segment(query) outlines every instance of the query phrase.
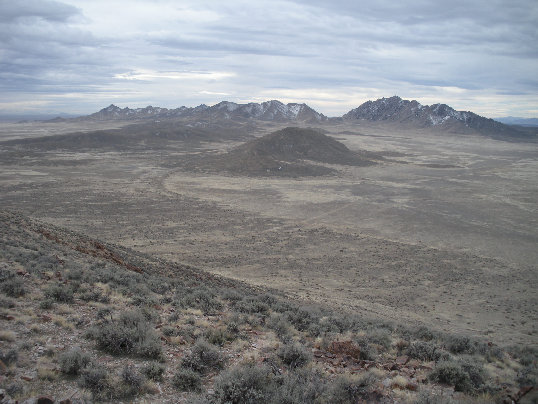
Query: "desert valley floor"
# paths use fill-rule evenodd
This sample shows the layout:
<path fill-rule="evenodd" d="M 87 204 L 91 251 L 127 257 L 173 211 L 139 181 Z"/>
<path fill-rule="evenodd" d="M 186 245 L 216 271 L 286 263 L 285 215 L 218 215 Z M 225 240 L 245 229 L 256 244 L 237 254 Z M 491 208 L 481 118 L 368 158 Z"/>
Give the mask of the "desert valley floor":
<path fill-rule="evenodd" d="M 538 343 L 537 255 L 538 251 L 538 147 L 536 143 L 498 141 L 482 136 L 429 133 L 425 130 L 402 130 L 389 125 L 357 124 L 321 125 L 322 130 L 351 149 L 377 152 L 385 157 L 378 164 L 367 167 L 324 164 L 336 170 L 334 174 L 314 177 L 292 177 L 235 175 L 202 165 L 198 156 L 219 154 L 255 136 L 259 137 L 282 127 L 274 124 L 261 124 L 240 132 L 246 134 L 220 142 L 217 136 L 206 141 L 170 141 L 165 147 L 116 150 L 112 148 L 51 148 L 47 151 L 0 145 L 0 203 L 3 209 L 18 210 L 32 217 L 137 250 L 253 284 L 279 289 L 293 297 L 320 302 L 348 311 L 399 321 L 427 324 L 437 329 L 481 336 L 498 344 Z M 33 124 L 2 124 L 0 140 L 75 131 L 74 124 L 57 123 Z"/>

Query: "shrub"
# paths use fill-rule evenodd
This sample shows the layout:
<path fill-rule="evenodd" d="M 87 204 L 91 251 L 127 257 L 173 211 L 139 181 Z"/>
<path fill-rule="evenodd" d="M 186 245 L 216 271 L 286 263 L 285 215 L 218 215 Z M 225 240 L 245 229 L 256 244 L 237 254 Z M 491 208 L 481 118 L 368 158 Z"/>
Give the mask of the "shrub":
<path fill-rule="evenodd" d="M 206 314 L 214 312 L 222 308 L 222 304 L 217 299 L 214 292 L 205 288 L 188 288 L 182 289 L 181 293 L 176 294 L 176 298 L 175 305 L 184 308 L 193 308 L 202 310 Z"/>
<path fill-rule="evenodd" d="M 182 391 L 201 391 L 202 384 L 202 380 L 200 374 L 191 369 L 187 368 L 180 368 L 176 373 L 173 378 L 172 382 L 175 387 Z"/>
<path fill-rule="evenodd" d="M 86 366 L 91 363 L 91 357 L 87 354 L 82 352 L 80 348 L 76 347 L 64 353 L 59 356 L 59 363 L 61 372 L 70 375 L 79 375 Z"/>
<path fill-rule="evenodd" d="M 162 365 L 156 362 L 150 362 L 142 368 L 142 372 L 148 379 L 156 381 L 162 381 L 163 379 L 163 375 L 165 371 L 165 367 Z"/>
<path fill-rule="evenodd" d="M 0 359 L 4 364 L 8 366 L 12 364 L 15 364 L 18 360 L 18 351 L 15 349 L 11 349 L 5 352 L 0 350 Z"/>
<path fill-rule="evenodd" d="M 237 334 L 231 332 L 226 328 L 210 328 L 204 333 L 204 337 L 206 338 L 208 342 L 215 345 L 222 346 L 227 342 L 235 340 Z"/>
<path fill-rule="evenodd" d="M 312 323 L 318 323 L 318 316 L 311 310 L 304 308 L 296 308 L 298 309 L 287 311 L 285 314 L 288 320 L 292 324 L 293 324 L 296 329 L 300 331 L 306 331 L 310 327 Z"/>
<path fill-rule="evenodd" d="M 182 358 L 181 367 L 189 369 L 201 373 L 207 372 L 212 369 L 222 369 L 224 362 L 224 358 L 217 348 L 203 339 L 199 339 L 192 348 L 190 352 Z"/>
<path fill-rule="evenodd" d="M 269 318 L 267 324 L 268 328 L 272 329 L 280 340 L 288 340 L 290 337 L 290 330 L 292 326 L 290 322 L 286 320 L 283 315 L 273 313 Z"/>
<path fill-rule="evenodd" d="M 16 383 L 12 383 L 5 388 L 5 389 L 8 395 L 12 397 L 16 397 L 22 395 L 24 391 L 24 387 L 22 384 Z"/>
<path fill-rule="evenodd" d="M 473 385 L 469 375 L 457 361 L 442 361 L 437 364 L 435 368 L 429 376 L 430 380 L 435 382 L 453 385 L 456 391 L 469 392 L 473 391 Z"/>
<path fill-rule="evenodd" d="M 436 338 L 439 335 L 436 333 L 424 326 L 420 326 L 415 330 L 414 334 L 417 338 L 426 341 L 431 341 Z"/>
<path fill-rule="evenodd" d="M 14 308 L 16 305 L 14 301 L 8 298 L 4 298 L 3 296 L 0 296 L 0 308 Z"/>
<path fill-rule="evenodd" d="M 273 404 L 306 404 L 324 402 L 323 397 L 326 394 L 328 387 L 327 381 L 319 370 L 299 369 L 297 371 L 289 372 L 278 380 L 279 388 L 275 390 L 271 402 Z"/>
<path fill-rule="evenodd" d="M 435 361 L 439 360 L 442 355 L 447 353 L 442 350 L 435 344 L 431 342 L 415 341 L 409 345 L 407 351 L 407 355 L 412 358 L 418 359 L 424 361 Z"/>
<path fill-rule="evenodd" d="M 347 376 L 341 376 L 335 379 L 329 392 L 329 402 L 337 404 L 354 404 L 358 402 L 361 397 L 366 397 L 368 393 L 369 388 L 376 382 L 377 378 L 373 373 L 368 372 L 360 376 L 351 377 Z"/>
<path fill-rule="evenodd" d="M 255 404 L 267 402 L 270 400 L 273 389 L 273 378 L 269 369 L 265 367 L 249 365 L 233 368 L 220 375 L 216 380 L 214 386 L 214 402 L 218 404 Z"/>
<path fill-rule="evenodd" d="M 312 357 L 311 353 L 303 346 L 297 343 L 292 344 L 288 344 L 284 345 L 280 348 L 278 352 L 278 356 L 282 361 L 285 364 L 289 366 L 289 368 L 294 369 L 305 365 L 311 361 Z"/>
<path fill-rule="evenodd" d="M 119 320 L 105 323 L 95 329 L 92 336 L 96 341 L 99 348 L 110 353 L 115 355 L 128 354 L 133 354 L 141 357 L 154 358 L 162 356 L 162 348 L 159 336 L 154 329 L 141 312 L 137 311 L 121 312 Z"/>
<path fill-rule="evenodd" d="M 2 283 L 1 289 L 7 296 L 17 298 L 25 295 L 26 291 L 24 283 L 21 279 L 16 278 L 12 278 Z"/>
<path fill-rule="evenodd" d="M 110 297 L 103 294 L 101 290 L 95 289 L 96 290 L 92 290 L 86 291 L 80 294 L 80 299 L 87 302 L 94 301 L 94 302 L 109 303 L 110 301 Z"/>
<path fill-rule="evenodd" d="M 234 304 L 234 309 L 240 312 L 244 313 L 255 314 L 257 313 L 262 314 L 266 314 L 269 309 L 269 305 L 264 302 L 257 297 L 248 296 L 239 301 Z"/>
<path fill-rule="evenodd" d="M 95 398 L 101 398 L 109 394 L 110 384 L 108 377 L 108 371 L 104 367 L 98 366 L 90 366 L 85 369 L 81 374 L 79 381 L 80 388 L 81 387 L 89 390 Z"/>
<path fill-rule="evenodd" d="M 58 302 L 69 303 L 73 302 L 74 298 L 74 293 L 71 287 L 61 284 L 56 284 L 58 285 L 53 285 L 48 288 L 45 292 L 45 296 Z"/>
<path fill-rule="evenodd" d="M 461 354 L 463 353 L 468 354 L 472 354 L 476 352 L 476 344 L 469 337 L 463 336 L 451 336 L 447 338 L 446 345 L 447 349 L 451 352 L 457 354 Z"/>
<path fill-rule="evenodd" d="M 364 336 L 357 336 L 354 340 L 360 348 L 359 359 L 364 360 L 375 360 L 378 354 L 377 350 L 372 346 L 370 345 L 368 337 Z"/>
<path fill-rule="evenodd" d="M 143 387 L 145 382 L 144 376 L 139 373 L 134 366 L 130 365 L 126 365 L 121 371 L 120 376 L 122 384 L 121 388 L 117 392 L 119 396 L 124 397 L 131 397 L 136 395 L 143 391 Z"/>
<path fill-rule="evenodd" d="M 49 310 L 53 308 L 54 306 L 54 302 L 53 300 L 49 298 L 46 298 L 40 302 L 39 307 L 44 310 Z"/>

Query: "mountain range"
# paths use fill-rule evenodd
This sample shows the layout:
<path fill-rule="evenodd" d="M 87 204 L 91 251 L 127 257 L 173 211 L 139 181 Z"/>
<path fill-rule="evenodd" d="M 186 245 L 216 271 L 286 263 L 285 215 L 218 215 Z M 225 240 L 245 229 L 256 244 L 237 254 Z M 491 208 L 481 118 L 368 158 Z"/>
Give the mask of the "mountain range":
<path fill-rule="evenodd" d="M 255 120 L 279 122 L 301 122 L 311 124 L 329 122 L 379 122 L 392 123 L 408 128 L 431 128 L 438 131 L 458 133 L 477 133 L 493 136 L 524 137 L 534 136 L 527 131 L 481 116 L 469 111 L 458 111 L 445 104 L 423 105 L 416 101 L 405 100 L 397 96 L 366 102 L 340 117 L 329 118 L 305 104 L 291 103 L 285 104 L 276 100 L 259 103 L 238 104 L 233 102 L 223 101 L 212 106 L 203 104 L 196 107 L 184 107 L 170 109 L 150 106 L 143 108 L 121 108 L 113 104 L 93 114 L 67 120 L 73 121 L 146 120 L 183 119 L 205 121 L 250 121 Z M 65 119 L 57 118 L 51 121 L 60 121 Z"/>
<path fill-rule="evenodd" d="M 122 109 L 113 104 L 93 114 L 75 119 L 82 120 L 135 120 L 151 118 L 157 119 L 170 118 L 204 118 L 234 120 L 253 119 L 267 121 L 274 121 L 285 122 L 289 121 L 316 122 L 328 121 L 327 117 L 317 112 L 306 104 L 289 103 L 285 104 L 279 101 L 274 100 L 261 103 L 238 104 L 233 102 L 224 101 L 212 106 L 203 104 L 196 107 L 182 107 L 174 109 L 170 109 L 150 106 L 143 108 L 131 109 L 127 107 Z"/>

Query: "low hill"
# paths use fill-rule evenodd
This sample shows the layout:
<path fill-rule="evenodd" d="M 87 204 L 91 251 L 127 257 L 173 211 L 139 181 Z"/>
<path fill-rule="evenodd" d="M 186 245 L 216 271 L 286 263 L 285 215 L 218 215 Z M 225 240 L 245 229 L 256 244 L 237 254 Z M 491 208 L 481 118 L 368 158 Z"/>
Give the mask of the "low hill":
<path fill-rule="evenodd" d="M 339 164 L 361 166 L 375 165 L 375 160 L 383 159 L 377 154 L 366 152 L 357 153 L 350 150 L 343 144 L 332 138 L 313 129 L 289 127 L 248 142 L 223 155 L 213 156 L 204 159 L 202 165 L 214 169 L 249 175 L 276 176 L 316 176 L 333 173 L 333 169 L 314 163 Z"/>
<path fill-rule="evenodd" d="M 246 131 L 248 127 L 240 126 L 230 123 L 230 125 L 222 125 L 216 124 L 197 127 L 187 125 L 182 122 L 171 120 L 170 121 L 156 122 L 152 121 L 132 124 L 119 129 L 101 130 L 89 132 L 79 132 L 67 134 L 46 136 L 42 137 L 10 140 L 0 143 L 5 146 L 20 147 L 42 151 L 55 150 L 64 150 L 77 151 L 94 149 L 99 150 L 123 150 L 132 149 L 165 148 L 171 142 L 204 142 L 234 140 L 243 140 L 248 137 Z"/>

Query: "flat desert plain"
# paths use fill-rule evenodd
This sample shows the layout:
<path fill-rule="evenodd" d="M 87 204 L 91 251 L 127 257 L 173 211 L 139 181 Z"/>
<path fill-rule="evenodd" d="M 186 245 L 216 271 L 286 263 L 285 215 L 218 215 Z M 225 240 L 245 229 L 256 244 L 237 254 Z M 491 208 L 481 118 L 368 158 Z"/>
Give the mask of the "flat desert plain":
<path fill-rule="evenodd" d="M 299 178 L 240 176 L 189 163 L 194 156 L 223 153 L 242 141 L 170 141 L 167 147 L 117 150 L 106 148 L 32 150 L 0 144 L 0 201 L 2 208 L 20 211 L 32 217 L 137 250 L 256 285 L 280 289 L 292 297 L 326 304 L 350 312 L 407 323 L 426 324 L 437 329 L 480 336 L 502 345 L 538 343 L 538 266 L 538 144 L 500 141 L 477 135 L 441 134 L 361 122 L 353 125 L 341 123 L 322 125 L 321 129 L 353 150 L 380 152 L 386 159 L 367 167 L 325 164 L 337 171 L 333 175 Z M 1 127 L 2 140 L 67 132 L 65 123 L 25 124 L 14 133 L 13 124 Z M 262 123 L 252 134 L 259 137 L 280 127 Z"/>

